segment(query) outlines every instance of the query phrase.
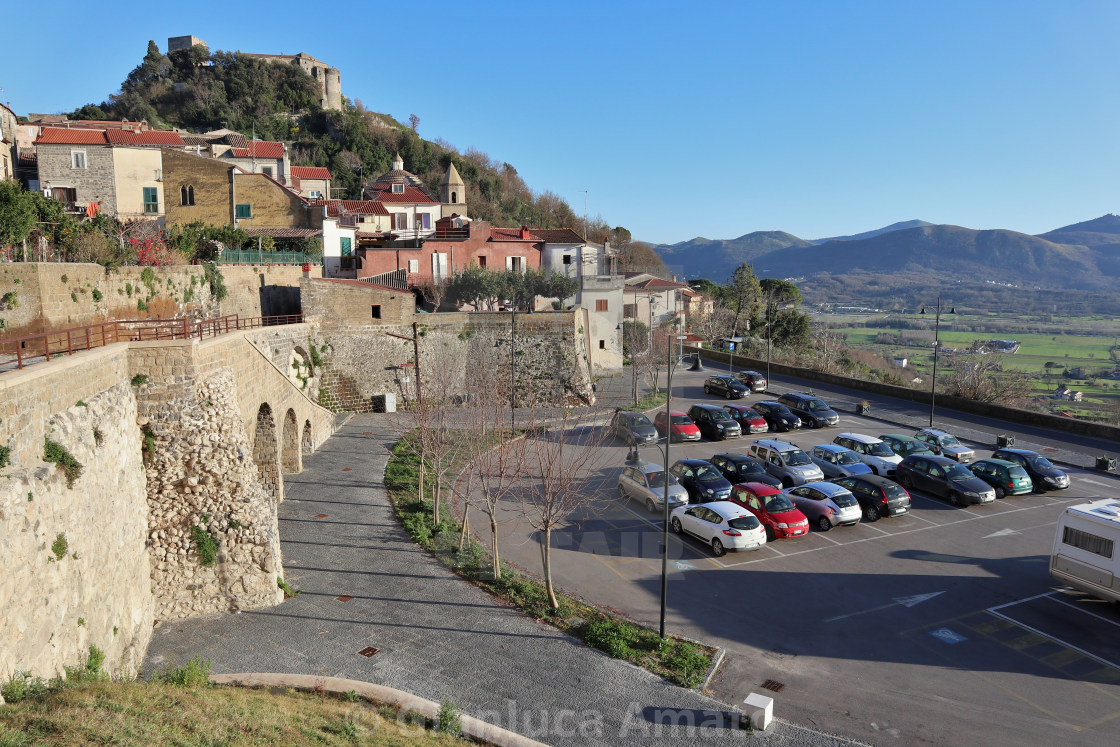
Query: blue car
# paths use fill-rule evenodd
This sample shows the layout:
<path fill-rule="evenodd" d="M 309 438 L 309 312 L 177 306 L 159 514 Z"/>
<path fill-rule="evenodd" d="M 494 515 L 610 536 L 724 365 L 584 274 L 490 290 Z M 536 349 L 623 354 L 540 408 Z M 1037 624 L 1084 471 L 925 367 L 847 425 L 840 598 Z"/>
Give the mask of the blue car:
<path fill-rule="evenodd" d="M 821 470 L 827 479 L 872 473 L 871 467 L 864 463 L 856 452 L 837 444 L 821 444 L 813 447 L 810 452 L 810 458 Z"/>
<path fill-rule="evenodd" d="M 719 469 L 707 461 L 699 459 L 681 459 L 672 465 L 670 472 L 689 493 L 689 503 L 705 503 L 713 501 L 724 501 L 729 499 L 732 485 L 723 475 Z"/>

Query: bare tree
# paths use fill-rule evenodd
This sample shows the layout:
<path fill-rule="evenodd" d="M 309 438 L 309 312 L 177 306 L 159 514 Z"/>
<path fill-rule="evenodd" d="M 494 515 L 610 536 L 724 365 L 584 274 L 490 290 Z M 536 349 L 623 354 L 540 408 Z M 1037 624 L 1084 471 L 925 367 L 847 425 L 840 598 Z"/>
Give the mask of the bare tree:
<path fill-rule="evenodd" d="M 840 333 L 827 330 L 817 330 L 812 333 L 812 350 L 815 357 L 816 367 L 820 370 L 827 373 L 834 373 L 842 369 L 842 363 L 846 355 L 846 338 Z"/>
<path fill-rule="evenodd" d="M 693 317 L 690 329 L 691 332 L 713 345 L 722 338 L 730 336 L 734 323 L 734 312 L 722 305 L 717 305 L 708 313 Z"/>
<path fill-rule="evenodd" d="M 409 115 L 409 123 L 410 127 L 414 132 L 418 132 L 418 126 L 421 120 L 419 116 L 414 113 Z"/>
<path fill-rule="evenodd" d="M 433 305 L 434 311 L 438 312 L 447 294 L 450 283 L 450 278 L 443 276 L 433 276 L 421 285 L 420 289 L 424 299 Z"/>
<path fill-rule="evenodd" d="M 1004 371 L 1001 357 L 984 354 L 954 356 L 951 365 L 950 373 L 943 379 L 943 390 L 949 395 L 963 397 L 983 402 L 1000 404 L 1010 406 L 1020 406 L 1029 400 L 1031 385 L 1029 378 L 1022 371 Z"/>
<path fill-rule="evenodd" d="M 667 362 L 667 357 L 673 351 L 674 335 L 674 329 L 667 325 L 663 325 L 653 330 L 651 342 L 641 353 L 636 356 L 636 362 L 653 392 L 659 391 L 659 384 L 662 371 Z"/>
<path fill-rule="evenodd" d="M 553 429 L 530 428 L 525 441 L 524 477 L 525 485 L 520 492 L 522 514 L 537 533 L 541 544 L 543 576 L 550 605 L 554 610 L 560 608 L 554 591 L 551 561 L 551 537 L 554 530 L 566 521 L 583 519 L 587 510 L 603 500 L 602 492 L 593 483 L 598 477 L 598 469 L 605 464 L 607 452 L 601 447 L 606 431 L 604 427 L 591 425 L 587 416 L 566 409 L 563 416 Z"/>

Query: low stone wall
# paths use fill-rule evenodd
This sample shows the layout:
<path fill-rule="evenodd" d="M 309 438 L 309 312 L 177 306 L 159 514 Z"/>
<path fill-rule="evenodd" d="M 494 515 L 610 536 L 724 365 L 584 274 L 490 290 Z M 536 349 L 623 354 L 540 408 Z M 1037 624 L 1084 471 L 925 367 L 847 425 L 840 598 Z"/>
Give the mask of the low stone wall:
<path fill-rule="evenodd" d="M 1000 405 L 980 402 L 973 400 L 938 393 L 936 401 L 939 406 L 1020 424 L 1040 427 L 1062 432 L 1098 438 L 1120 441 L 1120 428 Z M 776 363 L 770 363 L 771 372 L 820 382 L 920 403 L 928 405 L 931 398 L 930 392 L 911 388 L 873 382 Z M 734 363 L 741 367 L 753 367 L 765 372 L 766 361 L 734 355 Z M 732 360 L 730 354 L 723 351 L 701 350 L 702 359 L 726 363 Z"/>
<path fill-rule="evenodd" d="M 22 454 L 20 468 L 6 470 L 0 480 L 0 609 L 4 617 L 0 630 L 0 682 L 23 670 L 46 679 L 63 673 L 63 667 L 81 665 L 93 644 L 105 653 L 105 667 L 112 675 L 133 676 L 141 662 L 152 631 L 154 605 L 146 541 L 148 520 L 136 403 L 129 382 L 121 380 L 97 394 L 72 394 L 66 407 L 53 411 L 38 434 L 37 455 Z M 44 437 L 60 443 L 82 466 L 82 473 L 70 488 L 60 468 L 42 461 Z M 33 396 L 34 381 L 23 383 L 27 398 Z M 69 370 L 77 389 L 84 378 Z"/>

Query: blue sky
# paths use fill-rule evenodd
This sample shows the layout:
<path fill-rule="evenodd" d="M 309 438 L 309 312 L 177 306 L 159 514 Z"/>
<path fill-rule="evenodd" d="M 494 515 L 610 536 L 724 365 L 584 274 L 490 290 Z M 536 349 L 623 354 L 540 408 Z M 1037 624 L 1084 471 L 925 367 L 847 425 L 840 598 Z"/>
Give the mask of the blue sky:
<path fill-rule="evenodd" d="M 672 243 L 698 236 L 729 239 L 755 230 L 784 230 L 806 239 L 854 233 L 909 219 L 1037 233 L 1120 210 L 1116 195 L 1120 124 L 1120 3 L 1104 0 L 944 2 L 553 2 L 198 2 L 136 13 L 55 0 L 46 18 L 29 2 L 5 10 L 6 63 L 0 70 L 0 97 L 18 113 L 65 111 L 107 98 L 142 57 L 150 38 L 165 49 L 167 36 L 195 34 L 215 49 L 278 53 L 306 52 L 341 69 L 343 94 L 402 121 L 417 113 L 420 134 L 511 163 L 534 190 L 557 192 L 581 215 L 586 189 L 588 210 L 648 241 Z"/>

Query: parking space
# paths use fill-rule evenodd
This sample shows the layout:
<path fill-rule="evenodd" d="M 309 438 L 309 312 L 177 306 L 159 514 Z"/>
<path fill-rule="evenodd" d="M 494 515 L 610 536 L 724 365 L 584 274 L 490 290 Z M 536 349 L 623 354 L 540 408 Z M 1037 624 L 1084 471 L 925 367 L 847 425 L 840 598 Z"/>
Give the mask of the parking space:
<path fill-rule="evenodd" d="M 1120 494 L 1120 480 L 1109 474 L 1071 468 L 1069 490 L 1006 497 L 989 504 L 958 508 L 941 499 L 914 490 L 908 514 L 772 541 L 761 549 L 713 557 L 711 549 L 695 539 L 669 534 L 667 619 L 671 630 L 725 646 L 729 655 L 712 688 L 724 702 L 737 702 L 769 680 L 785 686 L 775 697 L 783 717 L 828 728 L 874 743 L 918 741 L 954 745 L 982 738 L 994 746 L 1051 742 L 1093 745 L 1120 739 L 1120 652 L 1091 641 L 1117 639 L 1120 619 L 1058 593 L 1047 572 L 1056 517 L 1067 504 Z M 615 482 L 628 450 L 614 444 L 598 488 L 610 500 L 554 534 L 553 571 L 561 587 L 655 625 L 659 615 L 662 515 L 615 497 Z M 788 441 L 807 451 L 845 431 L 868 434 L 913 433 L 913 429 L 842 412 L 837 428 L 751 435 L 727 441 L 671 444 L 669 462 L 726 452 L 747 453 L 752 442 L 766 437 Z M 506 557 L 532 570 L 540 551 L 530 532 L 514 532 L 505 544 Z M 682 412 L 695 402 L 722 402 L 686 380 L 672 406 Z M 663 446 L 641 447 L 642 460 L 664 463 Z M 989 457 L 994 445 L 963 440 L 980 459 Z M 836 686 L 842 681 L 860 685 L 836 702 Z M 752 395 L 733 402 L 748 404 L 768 395 Z M 928 730 L 931 722 L 939 723 L 935 737 Z"/>

